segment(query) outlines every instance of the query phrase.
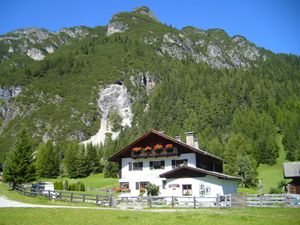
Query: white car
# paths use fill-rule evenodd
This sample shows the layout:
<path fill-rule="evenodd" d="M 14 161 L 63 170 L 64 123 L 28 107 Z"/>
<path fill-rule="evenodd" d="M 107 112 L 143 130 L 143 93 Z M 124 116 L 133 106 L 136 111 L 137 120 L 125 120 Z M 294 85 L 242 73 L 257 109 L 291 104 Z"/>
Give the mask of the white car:
<path fill-rule="evenodd" d="M 43 195 L 53 198 L 55 198 L 59 197 L 59 193 L 55 192 L 53 183 L 51 182 L 40 182 L 36 184 L 33 184 L 32 187 L 32 191 L 34 191 L 42 194 Z"/>

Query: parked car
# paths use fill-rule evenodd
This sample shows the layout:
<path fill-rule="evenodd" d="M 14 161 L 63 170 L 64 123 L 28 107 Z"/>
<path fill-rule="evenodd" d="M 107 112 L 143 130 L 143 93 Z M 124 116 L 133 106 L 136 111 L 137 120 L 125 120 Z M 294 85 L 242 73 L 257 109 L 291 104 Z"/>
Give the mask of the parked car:
<path fill-rule="evenodd" d="M 31 188 L 32 190 L 33 191 L 52 198 L 56 198 L 59 197 L 59 193 L 54 190 L 54 186 L 52 182 L 38 182 L 40 183 L 32 184 Z"/>

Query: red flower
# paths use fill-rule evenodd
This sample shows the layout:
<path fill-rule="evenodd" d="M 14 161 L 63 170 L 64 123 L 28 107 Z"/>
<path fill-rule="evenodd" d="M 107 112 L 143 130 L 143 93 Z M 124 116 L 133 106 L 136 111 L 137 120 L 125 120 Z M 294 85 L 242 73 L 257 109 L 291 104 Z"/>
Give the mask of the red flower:
<path fill-rule="evenodd" d="M 153 149 L 149 146 L 147 146 L 143 149 L 146 151 L 151 151 Z"/>
<path fill-rule="evenodd" d="M 138 152 L 142 150 L 142 148 L 140 147 L 135 147 L 131 149 L 133 150 L 131 151 Z"/>
<path fill-rule="evenodd" d="M 174 148 L 173 147 L 173 145 L 171 144 L 167 144 L 166 143 L 165 148 L 170 149 Z"/>
<path fill-rule="evenodd" d="M 163 147 L 164 146 L 160 144 L 156 144 L 154 147 L 155 150 L 162 149 Z"/>

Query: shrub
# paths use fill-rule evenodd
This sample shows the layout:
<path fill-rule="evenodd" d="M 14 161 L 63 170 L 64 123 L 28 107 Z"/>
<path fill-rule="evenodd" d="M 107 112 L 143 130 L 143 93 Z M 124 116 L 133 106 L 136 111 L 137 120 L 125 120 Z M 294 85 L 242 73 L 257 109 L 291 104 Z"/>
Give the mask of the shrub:
<path fill-rule="evenodd" d="M 69 190 L 68 180 L 65 180 L 63 184 L 63 190 Z"/>
<path fill-rule="evenodd" d="M 54 189 L 57 190 L 63 190 L 64 188 L 63 182 L 61 181 L 55 181 L 54 184 Z"/>
<path fill-rule="evenodd" d="M 152 196 L 158 196 L 159 192 L 159 186 L 156 185 L 151 183 L 148 183 L 146 187 L 148 197 L 149 195 Z"/>
<path fill-rule="evenodd" d="M 79 191 L 85 191 L 85 187 L 84 183 L 79 181 L 79 182 L 76 183 L 76 190 Z"/>

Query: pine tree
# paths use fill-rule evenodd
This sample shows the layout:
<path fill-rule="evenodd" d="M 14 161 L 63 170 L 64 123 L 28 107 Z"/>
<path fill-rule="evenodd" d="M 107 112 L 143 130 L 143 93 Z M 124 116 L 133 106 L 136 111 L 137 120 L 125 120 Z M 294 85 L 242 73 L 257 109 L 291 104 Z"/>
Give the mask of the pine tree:
<path fill-rule="evenodd" d="M 79 147 L 77 143 L 73 142 L 68 144 L 65 153 L 64 163 L 68 176 L 71 178 L 76 178 L 77 174 L 76 163 L 77 165 L 77 157 L 78 149 Z"/>
<path fill-rule="evenodd" d="M 31 142 L 27 132 L 24 130 L 17 135 L 15 144 L 9 153 L 4 166 L 4 180 L 7 182 L 11 182 L 14 189 L 18 184 L 28 183 L 34 181 L 36 178 L 36 174 L 34 162 L 34 157 Z"/>
<path fill-rule="evenodd" d="M 85 147 L 81 145 L 79 145 L 78 151 L 77 153 L 75 166 L 76 170 L 76 178 L 81 177 L 85 177 L 89 175 L 88 170 L 89 172 L 89 167 L 85 152 Z"/>
<path fill-rule="evenodd" d="M 245 187 L 255 187 L 257 184 L 257 173 L 255 167 L 256 169 L 256 164 L 254 160 L 251 156 L 247 155 L 242 156 L 240 153 L 237 157 L 236 162 L 236 175 L 240 176 L 242 178 L 241 185 Z"/>
<path fill-rule="evenodd" d="M 43 177 L 52 178 L 57 177 L 59 174 L 59 160 L 57 152 L 55 148 L 52 143 L 50 141 L 45 144 L 40 144 L 37 149 L 36 160 L 36 164 L 37 174 L 39 177 Z"/>

